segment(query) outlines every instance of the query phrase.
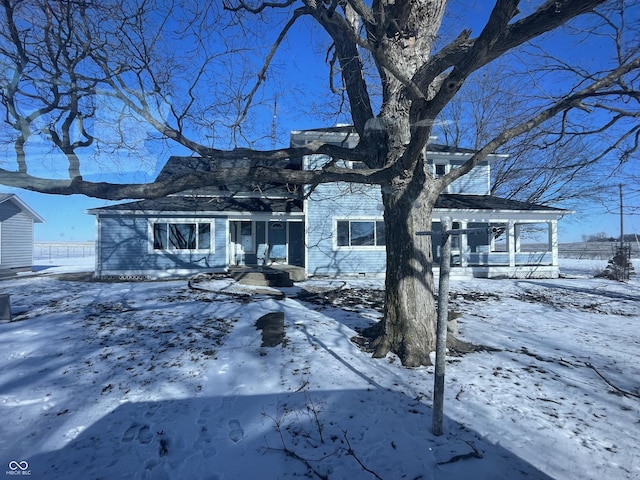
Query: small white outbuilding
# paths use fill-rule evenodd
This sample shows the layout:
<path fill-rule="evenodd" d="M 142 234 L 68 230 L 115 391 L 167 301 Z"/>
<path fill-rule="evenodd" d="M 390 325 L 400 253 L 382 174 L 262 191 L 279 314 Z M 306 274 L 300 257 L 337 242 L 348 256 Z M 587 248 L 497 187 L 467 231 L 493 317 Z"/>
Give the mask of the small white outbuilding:
<path fill-rule="evenodd" d="M 12 273 L 22 271 L 29 271 L 33 268 L 34 223 L 44 223 L 44 219 L 33 210 L 16 195 L 0 193 L 0 274 Z"/>

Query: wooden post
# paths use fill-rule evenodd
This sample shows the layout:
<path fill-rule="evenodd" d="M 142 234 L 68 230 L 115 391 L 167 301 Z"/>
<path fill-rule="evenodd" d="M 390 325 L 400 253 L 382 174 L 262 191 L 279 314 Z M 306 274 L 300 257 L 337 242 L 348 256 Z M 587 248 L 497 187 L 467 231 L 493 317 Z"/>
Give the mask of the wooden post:
<path fill-rule="evenodd" d="M 0 323 L 10 322 L 12 320 L 11 313 L 10 294 L 0 294 Z"/>
<path fill-rule="evenodd" d="M 445 369 L 448 310 L 449 283 L 451 252 L 451 236 L 450 231 L 452 227 L 452 219 L 448 217 L 441 218 L 442 232 L 442 244 L 440 262 L 437 320 L 436 331 L 436 356 L 434 380 L 432 433 L 437 436 L 443 435 L 443 414 Z"/>

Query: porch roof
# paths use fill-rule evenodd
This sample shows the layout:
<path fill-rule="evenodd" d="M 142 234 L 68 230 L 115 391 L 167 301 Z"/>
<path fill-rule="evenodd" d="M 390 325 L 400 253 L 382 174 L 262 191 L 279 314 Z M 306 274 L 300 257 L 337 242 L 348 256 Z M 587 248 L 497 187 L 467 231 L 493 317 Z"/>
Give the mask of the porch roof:
<path fill-rule="evenodd" d="M 542 212 L 562 214 L 572 213 L 571 211 L 533 203 L 507 199 L 490 195 L 443 194 L 438 197 L 435 207 L 436 209 L 453 210 L 473 210 L 496 211 L 515 211 Z"/>
<path fill-rule="evenodd" d="M 88 214 L 113 213 L 147 214 L 156 213 L 166 214 L 173 213 L 238 212 L 275 213 L 302 213 L 302 201 L 297 199 L 275 199 L 253 198 L 180 196 L 168 196 L 163 198 L 135 201 L 87 210 Z"/>
<path fill-rule="evenodd" d="M 303 210 L 302 200 L 280 198 L 274 199 L 247 197 L 174 196 L 169 196 L 156 199 L 143 200 L 117 204 L 88 210 L 88 214 L 113 213 L 123 214 L 127 213 L 134 214 L 183 212 L 187 213 L 202 212 L 233 212 L 284 213 L 301 214 Z M 438 210 L 462 211 L 467 210 L 493 212 L 535 212 L 554 213 L 560 215 L 571 213 L 571 211 L 532 203 L 513 200 L 487 195 L 442 194 L 437 200 L 435 207 Z"/>

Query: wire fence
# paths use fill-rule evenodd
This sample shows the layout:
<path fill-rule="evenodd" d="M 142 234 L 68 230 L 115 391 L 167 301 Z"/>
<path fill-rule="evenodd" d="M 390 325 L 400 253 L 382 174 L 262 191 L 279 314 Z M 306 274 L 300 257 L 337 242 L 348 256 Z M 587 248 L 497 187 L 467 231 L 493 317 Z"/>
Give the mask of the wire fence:
<path fill-rule="evenodd" d="M 578 242 L 574 243 L 559 244 L 559 256 L 562 258 L 585 259 L 596 259 L 607 260 L 613 258 L 616 254 L 616 249 L 620 246 L 619 242 Z M 629 254 L 631 258 L 640 258 L 640 245 L 633 242 L 625 244 L 629 250 Z"/>
<path fill-rule="evenodd" d="M 52 259 L 59 258 L 82 258 L 95 256 L 95 242 L 34 242 L 34 258 Z M 615 242 L 577 242 L 575 243 L 561 243 L 559 246 L 559 257 L 564 258 L 587 259 L 611 259 L 615 253 L 615 249 L 619 244 Z M 640 243 L 631 242 L 629 246 L 630 248 L 630 254 L 632 258 L 640 258 Z"/>
<path fill-rule="evenodd" d="M 83 258 L 95 256 L 95 242 L 34 242 L 34 258 L 44 259 L 73 258 Z"/>

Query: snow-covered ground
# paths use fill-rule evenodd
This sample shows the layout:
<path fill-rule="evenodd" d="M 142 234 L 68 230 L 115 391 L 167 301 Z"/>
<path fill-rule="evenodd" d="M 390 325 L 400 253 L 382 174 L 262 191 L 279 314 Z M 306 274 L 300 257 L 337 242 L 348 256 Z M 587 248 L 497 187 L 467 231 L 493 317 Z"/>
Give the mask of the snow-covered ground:
<path fill-rule="evenodd" d="M 361 479 L 640 479 L 638 440 L 640 436 L 640 281 L 636 276 L 627 284 L 591 278 L 606 262 L 562 260 L 563 278 L 556 280 L 452 280 L 452 309 L 462 314 L 458 324 L 463 339 L 498 349 L 451 358 L 447 362 L 444 436 L 431 435 L 432 367 L 404 369 L 395 358 L 373 359 L 350 341 L 357 329 L 381 317 L 376 305 L 378 281 L 310 281 L 286 290 L 284 300 L 242 289 L 223 278 L 198 282 L 196 291 L 184 281 L 109 283 L 89 281 L 90 275 L 53 275 L 92 269 L 91 258 L 42 264 L 37 276 L 23 275 L 0 282 L 0 293 L 10 293 L 15 321 L 0 325 L 0 476 L 26 475 L 38 479 L 277 479 L 300 478 Z M 255 321 L 270 312 L 284 312 L 285 337 L 281 346 L 265 347 Z"/>

